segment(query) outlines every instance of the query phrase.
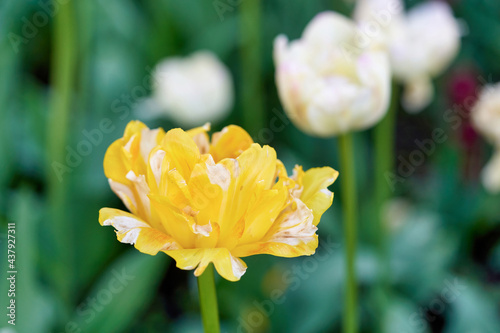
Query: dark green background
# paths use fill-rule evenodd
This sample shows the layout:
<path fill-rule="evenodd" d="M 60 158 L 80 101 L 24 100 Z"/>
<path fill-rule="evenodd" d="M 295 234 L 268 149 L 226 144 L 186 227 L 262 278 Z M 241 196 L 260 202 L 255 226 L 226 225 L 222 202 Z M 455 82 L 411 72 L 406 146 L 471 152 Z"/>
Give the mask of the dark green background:
<path fill-rule="evenodd" d="M 100 207 L 123 207 L 111 191 L 102 170 L 103 154 L 110 143 L 121 136 L 127 122 L 141 117 L 132 104 L 116 112 L 123 94 L 131 94 L 137 86 L 150 90 L 143 82 L 156 63 L 168 55 L 187 55 L 199 49 L 213 50 L 229 67 L 235 80 L 236 103 L 229 118 L 212 126 L 216 130 L 232 122 L 249 128 L 257 141 L 274 146 L 290 172 L 295 163 L 308 167 L 329 165 L 339 169 L 335 140 L 309 138 L 289 123 L 269 140 L 259 136 L 258 128 L 268 128 L 272 118 L 283 114 L 274 83 L 272 41 L 281 32 L 295 40 L 312 17 L 320 11 L 334 9 L 348 15 L 354 5 L 347 1 L 262 1 L 260 19 L 252 15 L 242 21 L 241 14 L 251 0 L 218 1 L 229 8 L 220 17 L 213 1 L 129 0 L 90 0 L 70 2 L 75 12 L 77 66 L 68 124 L 48 117 L 53 90 L 52 75 L 60 64 L 52 61 L 54 24 L 52 18 L 23 43 L 13 47 L 11 35 L 25 36 L 26 22 L 43 9 L 38 1 L 0 0 L 0 217 L 2 228 L 0 255 L 1 327 L 6 326 L 6 223 L 16 222 L 17 286 L 17 332 L 197 332 L 201 330 L 196 284 L 192 271 L 180 271 L 163 253 L 151 258 L 116 240 L 113 229 L 100 227 L 97 218 Z M 377 315 L 381 298 L 375 287 L 377 267 L 374 231 L 373 151 L 371 130 L 356 135 L 356 162 L 361 209 L 359 259 L 361 330 L 370 333 L 381 320 L 387 332 L 500 333 L 500 197 L 486 194 L 477 179 L 492 150 L 469 126 L 467 112 L 455 130 L 442 117 L 447 110 L 474 99 L 480 86 L 500 80 L 500 2 L 493 0 L 449 0 L 464 29 L 461 52 L 448 71 L 435 80 L 436 98 L 430 107 L 415 116 L 398 109 L 396 156 L 406 160 L 417 147 L 415 141 L 430 138 L 434 129 L 441 127 L 449 138 L 399 185 L 393 195 L 407 200 L 408 212 L 397 227 L 391 228 L 390 247 L 391 264 L 390 291 L 383 298 L 389 314 L 385 319 Z M 320 246 L 316 257 L 288 259 L 260 256 L 244 259 L 250 268 L 239 283 L 217 280 L 223 331 L 252 332 L 339 332 L 342 306 L 343 258 L 340 210 L 342 195 L 337 182 L 332 187 L 337 197 L 319 226 Z M 72 171 L 64 174 L 59 186 L 61 197 L 53 202 L 49 195 L 54 176 L 48 151 L 49 140 L 63 128 L 69 132 L 63 147 L 75 148 L 104 118 L 110 118 L 113 126 Z M 166 120 L 148 121 L 150 127 L 172 128 L 176 125 Z M 112 287 L 123 272 L 134 278 L 122 280 L 119 293 Z M 272 294 L 284 292 L 279 304 L 268 302 Z M 455 284 L 455 297 L 448 297 L 450 284 Z M 256 117 L 262 110 L 264 119 Z"/>

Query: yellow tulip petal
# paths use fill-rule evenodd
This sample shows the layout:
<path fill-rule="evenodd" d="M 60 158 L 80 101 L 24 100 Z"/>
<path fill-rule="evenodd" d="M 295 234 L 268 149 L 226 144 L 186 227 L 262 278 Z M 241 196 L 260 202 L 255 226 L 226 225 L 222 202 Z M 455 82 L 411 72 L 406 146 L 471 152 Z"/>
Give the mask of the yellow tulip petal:
<path fill-rule="evenodd" d="M 280 214 L 273 225 L 267 233 L 266 237 L 269 241 L 289 244 L 290 245 L 297 245 L 300 243 L 309 243 L 315 235 L 317 228 L 313 223 L 313 212 L 299 199 L 295 198 L 290 205 L 285 209 Z"/>
<path fill-rule="evenodd" d="M 156 255 L 159 251 L 174 250 L 180 248 L 179 244 L 173 240 L 173 238 L 161 232 L 156 229 L 150 228 L 141 228 L 141 230 L 135 244 L 135 248 L 139 250 L 140 252 L 152 255 Z"/>
<path fill-rule="evenodd" d="M 251 200 L 252 196 L 266 188 L 270 187 L 275 178 L 276 170 L 276 152 L 271 147 L 267 146 L 261 147 L 257 144 L 252 144 L 252 146 L 241 154 L 236 160 L 230 159 L 226 159 L 220 162 L 229 170 L 231 177 L 231 181 L 225 194 L 225 200 L 223 201 L 221 209 L 222 215 L 219 222 L 221 229 L 220 241 L 217 246 L 226 247 L 231 243 L 235 243 L 231 236 L 233 232 L 241 228 L 235 225 L 238 223 L 244 223 L 243 217 Z"/>
<path fill-rule="evenodd" d="M 144 175 L 142 174 L 136 175 L 133 170 L 129 172 L 125 177 L 130 181 L 131 185 L 129 186 L 134 194 L 135 200 L 137 204 L 137 208 L 135 214 L 142 218 L 146 220 L 150 220 L 151 218 L 150 199 L 149 201 L 148 195 L 150 192 L 149 186 Z"/>
<path fill-rule="evenodd" d="M 185 180 L 177 169 L 171 169 L 165 176 L 167 180 L 167 188 L 165 196 L 168 198 L 170 204 L 178 208 L 179 210 L 184 211 L 187 209 L 192 210 L 192 207 L 190 207 L 191 197 L 188 186 Z"/>
<path fill-rule="evenodd" d="M 147 163 L 150 153 L 158 144 L 164 133 L 163 129 L 149 130 L 142 122 L 132 122 L 128 124 L 123 138 L 116 140 L 109 148 L 106 153 L 104 160 L 104 169 L 106 177 L 110 180 L 110 184 L 112 189 L 122 200 L 129 210 L 143 219 L 150 220 L 151 216 L 147 195 L 149 192 L 149 183 L 145 176 L 147 173 Z"/>
<path fill-rule="evenodd" d="M 201 154 L 205 154 L 209 152 L 210 142 L 207 132 L 210 131 L 210 123 L 207 123 L 201 127 L 199 127 L 186 131 L 187 134 L 193 139 L 195 143 L 198 147 Z"/>
<path fill-rule="evenodd" d="M 263 182 L 264 188 L 270 188 L 275 180 L 277 162 L 276 151 L 272 148 L 268 146 L 261 146 L 257 144 L 252 144 L 251 147 L 241 154 L 237 159 L 240 169 L 240 174 L 238 177 L 239 183 L 249 189 L 254 187 L 259 182 Z"/>
<path fill-rule="evenodd" d="M 260 253 L 272 254 L 278 256 L 291 257 L 301 255 L 308 255 L 314 253 L 317 243 L 316 226 L 313 225 L 313 215 L 311 210 L 299 199 L 295 199 L 286 209 L 282 211 L 264 238 L 261 242 L 245 245 L 237 246 L 233 251 L 237 256 L 242 257 Z"/>
<path fill-rule="evenodd" d="M 198 135 L 203 133 L 207 133 L 211 128 L 211 124 L 209 123 L 205 123 L 203 126 L 197 127 L 186 131 L 187 134 L 192 138 L 196 137 Z"/>
<path fill-rule="evenodd" d="M 125 182 L 125 177 L 128 172 L 131 168 L 131 164 L 125 156 L 123 150 L 123 140 L 119 139 L 112 143 L 108 149 L 105 154 L 103 166 L 104 166 L 104 172 L 106 177 L 115 181 L 121 182 Z"/>
<path fill-rule="evenodd" d="M 130 121 L 127 125 L 125 129 L 123 138 L 127 141 L 135 134 L 139 133 L 143 130 L 148 128 L 145 124 L 140 121 L 136 120 L 134 121 Z"/>
<path fill-rule="evenodd" d="M 113 142 L 106 152 L 104 160 L 104 169 L 106 177 L 123 183 L 126 175 L 131 169 L 138 174 L 145 174 L 149 154 L 154 147 L 158 145 L 164 135 L 163 129 L 159 129 L 151 130 L 141 122 L 137 121 L 132 121 L 127 126 L 123 137 Z"/>
<path fill-rule="evenodd" d="M 289 177 L 288 176 L 285 166 L 278 158 L 276 161 L 276 172 L 275 177 L 284 179 Z"/>
<path fill-rule="evenodd" d="M 212 137 L 212 144 L 210 147 L 209 153 L 213 156 L 215 163 L 225 158 L 236 158 L 253 144 L 253 140 L 245 130 L 238 126 L 231 125 L 226 127 L 220 132 L 214 133 Z"/>
<path fill-rule="evenodd" d="M 191 193 L 186 182 L 177 170 L 173 169 L 168 172 L 167 176 L 169 180 L 168 185 L 167 197 L 169 206 L 175 207 L 175 211 L 182 215 L 194 234 L 208 237 L 212 231 L 212 228 L 210 223 L 210 219 L 203 219 L 202 215 L 200 220 L 198 218 L 200 213 L 208 213 L 208 210 L 204 209 L 198 210 L 193 204 L 194 201 L 191 197 Z"/>
<path fill-rule="evenodd" d="M 176 207 L 172 205 L 166 197 L 158 195 L 149 195 L 152 208 L 160 220 L 163 228 L 167 234 L 171 236 L 184 248 L 192 248 L 195 244 L 195 234 L 192 227 L 195 223 L 192 216 L 186 215 Z"/>
<path fill-rule="evenodd" d="M 236 247 L 232 252 L 233 252 L 235 256 L 242 257 L 246 257 L 254 255 L 265 254 L 289 258 L 301 256 L 308 256 L 314 254 L 316 249 L 318 246 L 318 240 L 317 235 L 313 235 L 313 239 L 305 243 L 303 242 L 296 245 L 292 245 L 284 243 L 271 241 L 267 242 L 262 242 L 252 243 Z"/>
<path fill-rule="evenodd" d="M 304 175 L 302 180 L 303 182 L 303 190 L 300 199 L 313 211 L 314 217 L 314 225 L 318 224 L 323 213 L 331 206 L 334 194 L 328 190 L 328 186 L 332 184 L 337 178 L 339 174 L 337 171 L 329 167 L 324 167 L 322 168 L 315 168 L 307 170 Z"/>
<path fill-rule="evenodd" d="M 234 257 L 228 249 L 222 248 L 216 248 L 212 249 L 200 249 L 184 250 L 164 251 L 175 260 L 178 268 L 188 270 L 195 269 L 195 276 L 200 276 L 209 264 L 213 262 L 218 273 L 224 278 L 230 281 L 238 281 L 245 272 L 247 267 L 245 263 L 241 259 Z"/>
<path fill-rule="evenodd" d="M 160 191 L 162 182 L 162 177 L 164 173 L 168 171 L 169 165 L 168 159 L 166 157 L 166 153 L 161 147 L 157 146 L 151 152 L 149 158 L 147 172 L 147 181 L 149 185 L 151 191 L 157 195 Z"/>
<path fill-rule="evenodd" d="M 123 243 L 133 244 L 139 251 L 147 254 L 154 255 L 161 250 L 175 250 L 180 248 L 178 243 L 171 237 L 153 228 L 148 224 L 134 215 L 117 209 L 105 208 L 100 210 L 99 217 L 100 224 L 104 226 L 110 225 L 114 227 L 116 231 L 118 240 Z"/>
<path fill-rule="evenodd" d="M 191 208 L 198 213 L 194 217 L 197 224 L 201 227 L 210 224 L 212 230 L 208 236 L 209 237 L 198 237 L 196 241 L 196 246 L 204 248 L 215 247 L 217 243 L 220 233 L 220 228 L 218 223 L 220 214 L 220 209 L 223 196 L 223 191 L 220 186 L 211 182 L 208 173 L 208 166 L 204 163 L 199 163 L 194 168 L 189 181 L 188 184 L 191 197 Z"/>
<path fill-rule="evenodd" d="M 211 221 L 206 225 L 199 225 L 199 227 L 203 228 L 207 226 L 209 226 L 210 227 L 208 235 L 206 235 L 198 234 L 195 243 L 196 248 L 215 248 L 219 238 L 220 232 L 220 227 L 218 223 L 216 222 Z"/>
<path fill-rule="evenodd" d="M 137 203 L 135 198 L 136 194 L 130 184 L 126 185 L 115 181 L 111 179 L 108 179 L 109 184 L 111 189 L 121 200 L 129 211 L 135 214 L 137 213 Z"/>
<path fill-rule="evenodd" d="M 194 210 L 199 211 L 197 218 L 200 224 L 208 223 L 210 221 L 219 221 L 220 205 L 222 200 L 223 192 L 222 188 L 218 185 L 211 182 L 208 173 L 208 167 L 203 163 L 195 165 L 188 184 L 191 200 L 191 204 Z"/>
<path fill-rule="evenodd" d="M 139 150 L 141 159 L 141 164 L 143 161 L 144 165 L 141 165 L 141 170 L 136 170 L 144 174 L 149 160 L 149 156 L 152 150 L 159 145 L 162 141 L 165 135 L 164 130 L 160 128 L 151 130 L 149 129 L 142 129 L 141 134 L 139 146 Z"/>
<path fill-rule="evenodd" d="M 200 153 L 198 147 L 189 135 L 181 129 L 174 129 L 167 132 L 163 139 L 161 145 L 166 154 L 166 155 L 170 162 L 170 168 L 175 168 L 181 174 L 184 179 L 189 179 L 191 173 L 196 163 L 198 163 L 200 159 Z"/>
<path fill-rule="evenodd" d="M 239 243 L 240 244 L 261 240 L 266 234 L 271 226 L 275 221 L 277 217 L 283 209 L 287 201 L 288 191 L 286 187 L 283 185 L 281 189 L 276 189 L 263 191 L 259 196 L 255 195 L 252 199 L 245 217 L 245 229 Z"/>

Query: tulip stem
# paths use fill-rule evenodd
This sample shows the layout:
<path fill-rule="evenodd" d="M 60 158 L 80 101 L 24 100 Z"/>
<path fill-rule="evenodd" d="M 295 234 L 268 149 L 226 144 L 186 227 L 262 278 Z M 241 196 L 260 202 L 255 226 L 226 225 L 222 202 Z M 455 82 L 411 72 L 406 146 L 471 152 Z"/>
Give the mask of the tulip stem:
<path fill-rule="evenodd" d="M 357 332 L 357 283 L 355 267 L 357 236 L 357 201 L 354 154 L 353 137 L 352 132 L 339 136 L 338 141 L 340 154 L 341 174 L 341 190 L 344 219 L 344 235 L 345 239 L 346 269 L 345 307 L 343 316 L 343 332 L 348 333 L 353 333 Z"/>
<path fill-rule="evenodd" d="M 198 277 L 198 287 L 202 320 L 205 333 L 219 333 L 220 329 L 217 300 L 216 290 L 215 286 L 214 277 L 214 269 L 213 264 L 210 264 L 202 275 Z"/>
<path fill-rule="evenodd" d="M 398 96 L 397 85 L 393 82 L 391 102 L 387 114 L 375 128 L 374 133 L 375 148 L 376 152 L 375 157 L 375 188 L 376 212 L 375 225 L 377 230 L 374 233 L 376 237 L 375 243 L 377 247 L 379 256 L 378 293 L 379 303 L 378 307 L 380 314 L 379 318 L 380 322 L 380 332 L 384 332 L 383 325 L 383 318 L 385 318 L 385 314 L 388 281 L 390 272 L 389 267 L 388 248 L 388 235 L 382 211 L 384 206 L 389 199 L 394 188 L 389 182 L 388 176 L 394 167 L 395 126 L 398 102 Z"/>
<path fill-rule="evenodd" d="M 71 247 L 72 243 L 72 226 L 68 222 L 65 210 L 67 203 L 67 179 L 64 179 L 65 173 L 59 174 L 53 163 L 65 163 L 65 147 L 67 143 L 69 119 L 69 115 L 72 107 L 72 93 L 75 85 L 77 48 L 76 27 L 73 5 L 72 1 L 60 6 L 60 13 L 54 17 L 54 36 L 51 79 L 53 90 L 48 118 L 47 159 L 46 175 L 48 182 L 48 212 L 50 216 L 51 233 L 53 237 L 50 242 L 53 246 L 52 251 L 58 255 L 58 259 L 54 264 L 54 289 L 59 291 L 62 299 L 70 305 L 73 297 L 73 262 Z"/>
<path fill-rule="evenodd" d="M 240 8 L 240 27 L 242 44 L 240 52 L 241 60 L 241 73 L 242 77 L 241 94 L 243 122 L 246 128 L 252 136 L 256 136 L 259 131 L 265 127 L 264 101 L 262 84 L 261 29 L 260 19 L 261 15 L 261 0 L 248 0 L 241 2 Z"/>

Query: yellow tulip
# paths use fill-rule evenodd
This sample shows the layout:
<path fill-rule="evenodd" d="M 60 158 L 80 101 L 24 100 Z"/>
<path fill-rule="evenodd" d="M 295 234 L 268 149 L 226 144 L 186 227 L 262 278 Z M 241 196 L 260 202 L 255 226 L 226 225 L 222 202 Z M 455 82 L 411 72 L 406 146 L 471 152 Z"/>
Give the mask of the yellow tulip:
<path fill-rule="evenodd" d="M 229 126 L 208 138 L 209 125 L 187 131 L 173 129 L 165 133 L 162 129 L 151 130 L 141 122 L 132 121 L 128 125 L 122 138 L 116 141 L 108 148 L 104 160 L 104 170 L 112 189 L 120 198 L 130 212 L 109 208 L 101 209 L 99 219 L 100 225 L 112 225 L 116 230 L 118 241 L 133 244 L 141 252 L 155 256 L 160 250 L 176 260 L 177 267 L 187 270 L 195 269 L 194 275 L 199 277 L 212 262 L 220 275 L 231 281 L 239 280 L 248 266 L 239 258 L 259 254 L 269 254 L 282 257 L 293 257 L 313 254 L 318 245 L 317 226 L 323 213 L 330 207 L 334 195 L 327 188 L 338 177 L 338 172 L 328 167 L 311 169 L 304 172 L 299 165 L 294 168 L 293 175 L 289 177 L 282 163 L 277 157 L 274 149 L 254 143 L 248 133 L 238 126 Z"/>

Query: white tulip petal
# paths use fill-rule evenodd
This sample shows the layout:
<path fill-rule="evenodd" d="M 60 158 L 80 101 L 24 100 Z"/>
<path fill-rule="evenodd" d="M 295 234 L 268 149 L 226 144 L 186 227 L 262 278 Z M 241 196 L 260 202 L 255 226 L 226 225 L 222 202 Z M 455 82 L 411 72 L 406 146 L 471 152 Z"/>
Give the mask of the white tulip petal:
<path fill-rule="evenodd" d="M 487 138 L 490 142 L 500 148 L 500 84 L 495 84 L 497 85 L 486 86 L 483 90 L 477 102 L 472 111 L 472 118 L 475 128 Z"/>
<path fill-rule="evenodd" d="M 497 151 L 489 163 L 486 165 L 481 174 L 481 178 L 483 185 L 487 191 L 491 193 L 491 194 L 495 194 L 500 193 L 500 151 Z"/>

